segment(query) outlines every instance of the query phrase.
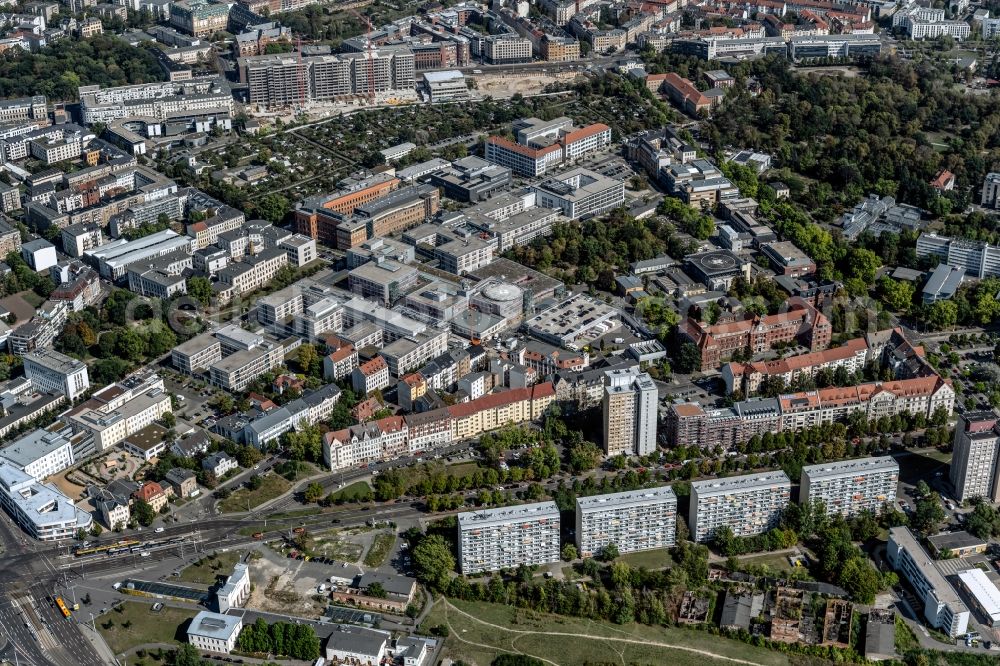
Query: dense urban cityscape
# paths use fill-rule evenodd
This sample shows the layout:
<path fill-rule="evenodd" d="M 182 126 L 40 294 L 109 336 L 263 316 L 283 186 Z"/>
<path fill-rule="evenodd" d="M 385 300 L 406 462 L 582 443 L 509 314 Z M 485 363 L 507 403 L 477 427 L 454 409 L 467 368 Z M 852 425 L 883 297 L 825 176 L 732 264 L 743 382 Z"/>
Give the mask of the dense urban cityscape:
<path fill-rule="evenodd" d="M 1000 661 L 1000 7 L 994 0 L 497 0 L 493 2 L 354 0 L 0 0 L 0 666 L 101 665 L 595 666 L 661 664 L 982 666 Z"/>

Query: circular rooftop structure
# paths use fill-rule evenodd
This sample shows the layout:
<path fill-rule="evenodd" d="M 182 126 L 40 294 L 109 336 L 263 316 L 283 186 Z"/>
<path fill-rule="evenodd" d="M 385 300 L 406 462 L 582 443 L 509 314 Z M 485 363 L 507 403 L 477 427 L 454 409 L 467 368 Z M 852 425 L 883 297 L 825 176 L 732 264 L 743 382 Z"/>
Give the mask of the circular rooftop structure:
<path fill-rule="evenodd" d="M 739 270 L 741 263 L 740 259 L 730 251 L 726 250 L 717 250 L 697 254 L 689 256 L 686 261 L 706 275 L 712 275 L 723 274 Z"/>
<path fill-rule="evenodd" d="M 522 299 L 522 290 L 518 287 L 509 283 L 501 282 L 490 285 L 483 292 L 485 297 L 493 301 L 503 303 Z"/>

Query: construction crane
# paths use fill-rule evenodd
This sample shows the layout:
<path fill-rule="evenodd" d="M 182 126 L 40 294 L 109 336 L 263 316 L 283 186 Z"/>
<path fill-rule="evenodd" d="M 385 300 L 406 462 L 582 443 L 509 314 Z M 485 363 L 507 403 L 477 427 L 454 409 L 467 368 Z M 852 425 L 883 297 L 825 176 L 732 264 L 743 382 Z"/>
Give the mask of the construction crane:
<path fill-rule="evenodd" d="M 349 11 L 357 17 L 361 22 L 367 26 L 367 32 L 365 35 L 365 49 L 367 65 L 368 89 L 368 95 L 369 103 L 373 104 L 375 99 L 374 62 L 375 58 L 372 40 L 372 34 L 373 30 L 370 17 L 362 15 L 353 8 L 349 8 Z"/>

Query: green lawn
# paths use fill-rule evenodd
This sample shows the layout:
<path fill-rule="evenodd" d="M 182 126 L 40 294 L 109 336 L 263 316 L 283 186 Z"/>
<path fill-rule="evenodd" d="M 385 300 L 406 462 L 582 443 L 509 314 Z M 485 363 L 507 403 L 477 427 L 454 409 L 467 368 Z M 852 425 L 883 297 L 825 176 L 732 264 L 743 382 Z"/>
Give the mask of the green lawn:
<path fill-rule="evenodd" d="M 364 563 L 366 567 L 375 568 L 381 566 L 396 540 L 395 534 L 387 532 L 382 532 L 375 535 L 372 543 L 364 559 Z"/>
<path fill-rule="evenodd" d="M 181 642 L 185 637 L 178 637 L 179 627 L 195 616 L 197 611 L 164 606 L 159 612 L 153 613 L 152 608 L 154 601 L 144 602 L 125 601 L 121 606 L 122 613 L 112 610 L 96 620 L 97 628 L 115 654 L 123 653 L 133 648 L 152 643 L 162 643 L 169 644 Z"/>
<path fill-rule="evenodd" d="M 765 565 L 777 572 L 787 572 L 792 570 L 792 566 L 789 561 L 787 554 L 782 554 L 766 553 L 768 554 L 755 555 L 739 558 L 740 563 L 745 566 L 754 565 L 758 566 Z M 812 559 L 807 553 L 806 555 Z"/>
<path fill-rule="evenodd" d="M 575 666 L 588 663 L 694 666 L 733 665 L 733 661 L 726 661 L 712 656 L 736 658 L 759 666 L 783 666 L 790 663 L 785 655 L 724 638 L 709 635 L 702 631 L 631 624 L 622 626 L 588 620 L 538 613 L 496 604 L 454 601 L 454 606 L 470 615 L 449 609 L 440 598 L 420 628 L 423 633 L 438 625 L 449 626 L 449 637 L 445 640 L 444 656 L 482 666 L 488 664 L 499 654 L 506 652 L 522 652 L 561 666 Z"/>
<path fill-rule="evenodd" d="M 33 307 L 38 308 L 46 300 L 41 296 L 31 290 L 28 290 L 17 293 L 23 300 Z"/>
<path fill-rule="evenodd" d="M 232 573 L 233 566 L 242 559 L 243 553 L 239 552 L 222 552 L 212 555 L 207 555 L 200 560 L 182 570 L 179 577 L 179 581 L 210 585 L 214 584 L 219 576 L 227 576 Z"/>
<path fill-rule="evenodd" d="M 227 513 L 247 511 L 249 505 L 251 509 L 276 498 L 290 490 L 292 484 L 281 476 L 272 473 L 262 477 L 263 484 L 256 490 L 250 490 L 242 488 L 234 492 L 219 504 L 220 511 Z"/>
<path fill-rule="evenodd" d="M 371 486 L 365 481 L 357 481 L 331 494 L 335 502 L 338 498 L 344 501 L 355 501 L 361 496 L 369 496 L 372 491 Z"/>
<path fill-rule="evenodd" d="M 669 549 L 655 549 L 624 554 L 619 557 L 618 560 L 626 563 L 635 568 L 643 567 L 650 570 L 662 569 L 674 565 L 669 554 Z"/>

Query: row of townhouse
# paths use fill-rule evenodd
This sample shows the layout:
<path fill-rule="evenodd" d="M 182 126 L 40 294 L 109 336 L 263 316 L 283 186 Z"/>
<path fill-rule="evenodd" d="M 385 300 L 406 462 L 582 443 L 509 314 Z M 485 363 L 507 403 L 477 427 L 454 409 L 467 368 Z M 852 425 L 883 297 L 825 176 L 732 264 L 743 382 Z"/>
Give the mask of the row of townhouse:
<path fill-rule="evenodd" d="M 847 420 L 852 414 L 861 413 L 870 421 L 905 414 L 930 418 L 940 409 L 950 414 L 954 410 L 955 392 L 950 382 L 936 375 L 882 382 L 870 382 L 848 387 L 836 387 L 782 395 L 775 399 L 757 398 L 738 402 L 727 408 L 705 408 L 695 403 L 671 404 L 665 419 L 667 441 L 671 444 L 695 445 L 705 447 L 721 446 L 726 448 L 767 432 L 793 431 Z"/>
<path fill-rule="evenodd" d="M 453 406 L 401 417 L 391 417 L 324 434 L 324 461 L 331 470 L 345 469 L 389 459 L 475 437 L 508 424 L 529 422 L 540 418 L 555 396 L 552 384 L 548 382 L 528 388 L 514 389 L 490 394 Z"/>

